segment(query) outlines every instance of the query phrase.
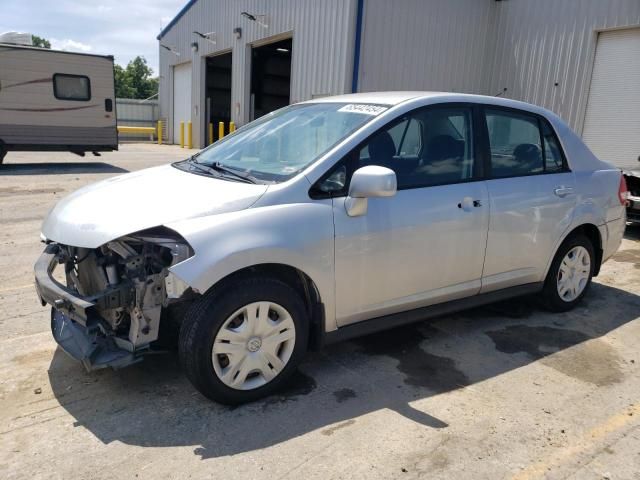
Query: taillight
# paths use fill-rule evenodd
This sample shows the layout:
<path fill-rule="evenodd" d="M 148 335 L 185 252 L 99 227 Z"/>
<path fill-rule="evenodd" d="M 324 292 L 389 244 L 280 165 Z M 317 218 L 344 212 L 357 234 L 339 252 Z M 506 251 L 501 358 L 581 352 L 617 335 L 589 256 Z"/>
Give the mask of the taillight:
<path fill-rule="evenodd" d="M 622 205 L 626 206 L 627 205 L 629 193 L 624 175 L 621 175 L 618 194 L 621 205 Z"/>

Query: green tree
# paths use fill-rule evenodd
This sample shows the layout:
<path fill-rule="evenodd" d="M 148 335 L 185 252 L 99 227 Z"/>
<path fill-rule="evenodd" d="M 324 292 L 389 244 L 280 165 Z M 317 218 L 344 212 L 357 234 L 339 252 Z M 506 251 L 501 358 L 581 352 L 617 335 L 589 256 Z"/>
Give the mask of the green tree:
<path fill-rule="evenodd" d="M 40 37 L 36 35 L 32 35 L 32 40 L 33 46 L 38 47 L 44 48 L 51 49 L 51 43 L 47 39 Z"/>
<path fill-rule="evenodd" d="M 149 67 L 145 58 L 141 56 L 137 56 L 124 68 L 119 65 L 114 65 L 114 72 L 116 97 L 123 98 L 145 99 L 155 95 L 158 91 L 158 78 L 153 76 L 153 70 Z"/>
<path fill-rule="evenodd" d="M 136 98 L 136 93 L 134 88 L 130 85 L 126 70 L 120 65 L 114 64 L 115 95 L 118 98 Z"/>

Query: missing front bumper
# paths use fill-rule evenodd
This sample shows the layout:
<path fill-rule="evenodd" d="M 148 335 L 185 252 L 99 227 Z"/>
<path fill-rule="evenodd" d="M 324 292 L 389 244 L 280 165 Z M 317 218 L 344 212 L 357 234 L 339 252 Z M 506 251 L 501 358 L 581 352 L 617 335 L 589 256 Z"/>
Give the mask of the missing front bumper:
<path fill-rule="evenodd" d="M 63 260 L 60 249 L 56 244 L 49 244 L 35 265 L 35 280 L 36 290 L 42 305 L 51 304 L 51 326 L 53 337 L 66 353 L 83 364 L 87 371 L 108 367 L 121 368 L 140 361 L 144 348 L 134 352 L 130 343 L 115 337 L 96 311 L 96 307 L 106 305 L 108 301 L 114 304 L 124 303 L 131 295 L 127 287 L 108 290 L 98 295 L 87 297 L 81 296 L 58 282 L 53 277 L 54 270 Z"/>
<path fill-rule="evenodd" d="M 81 362 L 87 371 L 110 367 L 117 369 L 139 362 L 142 357 L 119 347 L 111 336 L 105 336 L 101 330 L 100 326 L 90 321 L 85 326 L 74 321 L 61 311 L 52 308 L 51 315 L 51 328 L 54 339 L 69 356 Z"/>

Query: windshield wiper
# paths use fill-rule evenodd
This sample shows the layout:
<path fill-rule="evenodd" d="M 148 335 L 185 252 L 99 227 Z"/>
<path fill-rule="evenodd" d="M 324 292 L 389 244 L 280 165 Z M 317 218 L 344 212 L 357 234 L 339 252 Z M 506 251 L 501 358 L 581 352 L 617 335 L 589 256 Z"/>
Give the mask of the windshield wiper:
<path fill-rule="evenodd" d="M 220 165 L 219 162 L 217 162 L 210 166 L 205 164 L 201 164 L 195 160 L 195 156 L 193 156 L 188 159 L 188 163 L 193 166 L 197 169 L 203 172 L 216 176 L 220 176 L 221 174 L 225 174 L 230 175 L 246 183 L 250 183 L 254 184 L 258 183 L 257 179 L 250 175 L 243 175 L 225 167 Z"/>
<path fill-rule="evenodd" d="M 247 173 L 237 171 L 224 165 L 219 162 L 215 162 L 209 167 L 208 165 L 207 167 L 214 169 L 220 172 L 226 173 L 234 176 L 247 182 L 255 184 L 259 183 L 257 179 L 251 175 Z"/>
<path fill-rule="evenodd" d="M 211 174 L 215 176 L 219 176 L 219 172 L 216 170 L 208 166 L 201 164 L 196 161 L 194 156 L 193 156 L 187 159 L 188 164 L 203 172 Z"/>

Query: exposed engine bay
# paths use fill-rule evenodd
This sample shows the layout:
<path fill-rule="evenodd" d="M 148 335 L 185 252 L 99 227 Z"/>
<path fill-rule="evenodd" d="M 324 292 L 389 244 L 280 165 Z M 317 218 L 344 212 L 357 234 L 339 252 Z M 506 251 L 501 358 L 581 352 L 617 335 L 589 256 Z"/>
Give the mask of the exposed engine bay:
<path fill-rule="evenodd" d="M 43 272 L 38 277 L 38 265 L 36 271 L 39 292 L 43 303 L 51 303 L 54 308 L 51 326 L 56 334 L 55 322 L 59 323 L 58 333 L 75 329 L 75 344 L 78 344 L 78 333 L 85 335 L 92 345 L 100 345 L 104 339 L 109 339 L 109 347 L 137 354 L 148 348 L 151 343 L 158 339 L 161 315 L 164 309 L 173 303 L 185 300 L 193 293 L 187 285 L 169 271 L 170 267 L 190 257 L 193 253 L 191 247 L 181 239 L 167 233 L 175 233 L 159 228 L 120 238 L 95 249 L 91 249 L 54 244 L 48 246 L 49 255 L 54 255 L 50 262 L 64 268 L 65 290 L 70 295 L 58 295 L 59 298 L 52 298 L 53 293 L 47 288 L 46 279 L 41 281 Z M 94 368 L 86 347 L 82 344 L 78 350 L 88 359 L 81 359 L 88 369 Z M 51 275 L 56 266 L 51 264 L 47 273 L 51 282 L 56 282 Z M 78 356 L 77 352 L 71 351 L 74 357 Z M 87 308 L 81 301 L 87 302 Z M 93 352 L 94 357 L 100 353 Z"/>

